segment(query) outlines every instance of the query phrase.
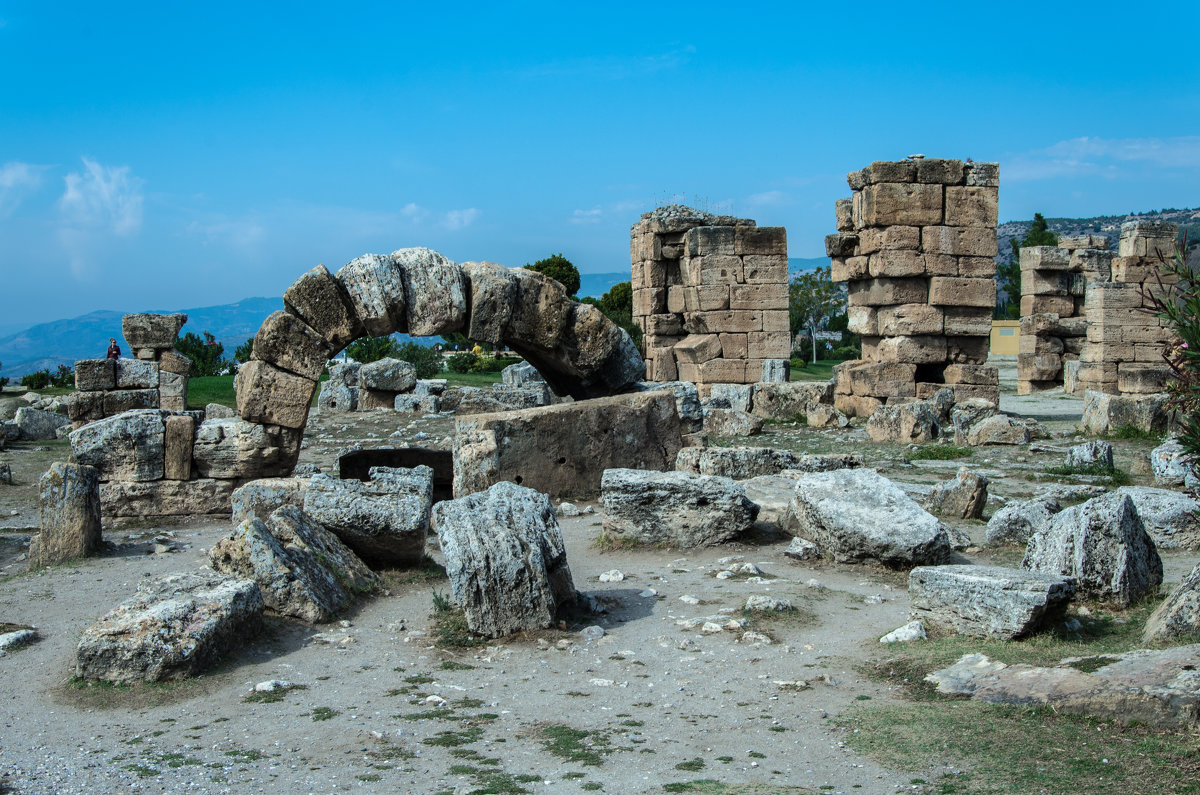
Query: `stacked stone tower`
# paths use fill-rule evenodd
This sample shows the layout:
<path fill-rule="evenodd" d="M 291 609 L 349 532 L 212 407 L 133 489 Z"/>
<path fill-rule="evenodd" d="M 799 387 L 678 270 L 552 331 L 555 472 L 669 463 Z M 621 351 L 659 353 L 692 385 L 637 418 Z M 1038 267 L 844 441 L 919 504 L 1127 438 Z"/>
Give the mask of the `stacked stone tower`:
<path fill-rule="evenodd" d="M 848 415 L 869 416 L 879 405 L 922 399 L 945 387 L 952 388 L 958 401 L 975 396 L 998 402 L 998 369 L 986 365 L 995 297 L 999 164 L 915 158 L 897 162 L 878 161 L 847 176 L 853 198 L 836 203 L 838 233 L 825 239 L 834 281 L 847 282 L 849 293 L 849 330 L 862 336 L 863 358 L 836 367 L 835 405 Z"/>
<path fill-rule="evenodd" d="M 1074 391 L 1080 356 L 1085 343 L 1088 323 L 1085 310 L 1085 296 L 1088 284 L 1110 280 L 1113 255 L 1104 236 L 1061 237 L 1058 246 L 1028 247 L 1020 250 L 1020 264 L 1022 275 L 1021 319 L 1018 364 L 1018 394 L 1029 394 L 1063 385 L 1069 392 Z"/>
<path fill-rule="evenodd" d="M 1139 220 L 1123 223 L 1116 257 L 1112 260 L 1111 281 L 1091 283 L 1086 289 L 1087 337 L 1081 353 L 1078 374 L 1078 390 L 1128 395 L 1152 394 L 1165 391 L 1169 370 L 1162 358 L 1164 347 L 1172 339 L 1172 330 L 1148 310 L 1148 296 L 1159 292 L 1159 278 L 1166 285 L 1176 280 L 1162 273 L 1159 267 L 1159 254 L 1168 259 L 1176 254 L 1178 226 L 1168 222 Z"/>
<path fill-rule="evenodd" d="M 643 331 L 648 381 L 694 381 L 702 395 L 708 395 L 713 383 L 754 384 L 762 379 L 764 361 L 789 359 L 790 351 L 788 304 L 786 231 L 783 227 L 757 227 L 753 220 L 713 215 L 674 204 L 643 215 L 630 231 L 634 320 Z"/>

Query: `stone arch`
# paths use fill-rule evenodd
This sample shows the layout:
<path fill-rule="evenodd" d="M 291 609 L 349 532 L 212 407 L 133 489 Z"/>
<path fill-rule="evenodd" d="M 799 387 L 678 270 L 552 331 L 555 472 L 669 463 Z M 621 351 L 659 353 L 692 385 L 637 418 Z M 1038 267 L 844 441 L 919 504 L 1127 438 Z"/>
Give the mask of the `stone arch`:
<path fill-rule="evenodd" d="M 532 270 L 506 268 L 491 262 L 456 263 L 428 248 L 406 248 L 387 255 L 368 254 L 353 260 L 334 274 L 321 264 L 300 276 L 283 294 L 285 309 L 269 315 L 255 336 L 252 359 L 238 371 L 237 411 L 246 422 L 288 430 L 287 456 L 294 462 L 299 440 L 325 362 L 357 338 L 401 332 L 424 337 L 460 332 L 473 341 L 504 345 L 520 354 L 541 373 L 556 393 L 579 399 L 616 394 L 644 377 L 645 363 L 628 334 L 592 306 L 571 300 L 558 282 Z"/>

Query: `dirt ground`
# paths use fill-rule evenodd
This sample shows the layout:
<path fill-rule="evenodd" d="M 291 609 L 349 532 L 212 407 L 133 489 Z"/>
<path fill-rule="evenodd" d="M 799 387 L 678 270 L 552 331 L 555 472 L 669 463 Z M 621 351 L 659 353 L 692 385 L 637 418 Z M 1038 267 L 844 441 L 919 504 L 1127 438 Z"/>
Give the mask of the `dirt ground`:
<path fill-rule="evenodd" d="M 41 640 L 0 659 L 0 771 L 5 785 L 20 793 L 194 792 L 202 793 L 325 792 L 783 792 L 888 793 L 916 790 L 950 770 L 943 759 L 914 757 L 906 769 L 885 769 L 850 750 L 837 716 L 855 702 L 896 700 L 900 695 L 863 673 L 862 662 L 882 654 L 877 638 L 909 620 L 904 574 L 866 566 L 796 564 L 783 555 L 789 538 L 764 533 L 710 550 L 600 550 L 593 544 L 601 526 L 600 512 L 560 520 L 576 587 L 597 597 L 608 611 L 545 633 L 472 648 L 441 649 L 431 642 L 433 595 L 450 591 L 437 571 L 387 573 L 388 590 L 337 622 L 315 628 L 281 619 L 205 676 L 185 683 L 134 687 L 83 687 L 73 680 L 73 649 L 82 630 L 131 593 L 142 577 L 204 566 L 207 547 L 230 529 L 229 521 L 210 518 L 105 526 L 108 555 L 27 575 L 22 555 L 37 521 L 36 477 L 68 451 L 63 443 L 16 446 L 0 454 L 13 467 L 15 486 L 0 486 L 0 622 L 37 627 Z M 1053 394 L 1036 397 L 1004 396 L 1004 408 L 1036 417 L 1058 436 L 1031 448 L 982 448 L 964 463 L 991 478 L 989 515 L 1002 500 L 1026 496 L 1049 482 L 1041 470 L 1061 463 L 1079 419 L 1082 401 Z M 406 442 L 448 448 L 453 420 L 381 412 L 312 419 L 300 460 L 331 472 L 339 450 L 354 443 Z M 871 444 L 860 427 L 835 432 L 768 424 L 765 434 L 736 442 L 812 452 L 858 450 L 887 477 L 908 484 L 929 484 L 952 476 L 962 461 L 906 461 L 904 446 Z M 799 609 L 783 618 L 751 618 L 750 637 L 730 630 L 706 634 L 688 618 L 742 618 L 741 607 L 751 593 L 785 598 Z M 1133 483 L 1151 484 L 1145 460 L 1153 441 L 1117 441 L 1117 466 L 1133 473 Z M 1014 565 L 1020 549 L 968 550 L 965 560 Z M 1164 553 L 1168 582 L 1177 582 L 1198 556 Z M 276 678 L 298 686 L 277 696 L 251 696 L 255 684 Z M 761 576 L 716 577 L 733 562 L 754 562 Z M 983 522 L 957 522 L 978 543 L 983 542 Z M 601 583 L 600 574 L 617 570 L 624 579 Z M 175 551 L 154 552 L 165 534 Z"/>

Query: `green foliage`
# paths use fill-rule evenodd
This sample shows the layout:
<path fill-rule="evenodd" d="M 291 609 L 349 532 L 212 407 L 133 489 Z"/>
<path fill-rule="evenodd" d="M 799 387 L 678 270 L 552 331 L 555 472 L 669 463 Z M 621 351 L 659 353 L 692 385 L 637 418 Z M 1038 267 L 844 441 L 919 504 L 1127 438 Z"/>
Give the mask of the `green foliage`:
<path fill-rule="evenodd" d="M 799 274 L 793 278 L 789 284 L 789 315 L 790 329 L 793 336 L 802 329 L 808 330 L 812 335 L 819 328 L 826 326 L 832 319 L 845 311 L 846 296 L 842 287 L 831 280 L 831 268 L 826 266 L 817 268 L 810 272 Z M 816 361 L 816 352 L 814 344 L 813 361 Z"/>
<path fill-rule="evenodd" d="M 1059 478 L 1067 478 L 1074 476 L 1103 477 L 1108 478 L 1112 487 L 1119 487 L 1128 485 L 1132 482 L 1129 474 L 1123 470 L 1098 464 L 1087 464 L 1087 465 L 1046 467 L 1045 474 Z"/>
<path fill-rule="evenodd" d="M 1182 428 L 1178 439 L 1190 457 L 1188 464 L 1194 474 L 1200 475 L 1200 281 L 1185 259 L 1188 247 L 1186 234 L 1171 259 L 1158 252 L 1160 273 L 1178 280 L 1176 284 L 1164 285 L 1160 275 L 1153 289 L 1143 289 L 1143 297 L 1154 313 L 1168 324 L 1177 336 L 1162 355 L 1172 372 L 1168 382 L 1169 406 L 1176 411 Z"/>
<path fill-rule="evenodd" d="M 51 378 L 48 370 L 40 370 L 21 377 L 20 384 L 32 390 L 44 389 L 50 385 Z"/>
<path fill-rule="evenodd" d="M 927 445 L 910 452 L 906 457 L 908 461 L 919 460 L 951 460 L 969 457 L 973 454 L 973 449 L 969 447 L 962 447 L 951 445 Z"/>
<path fill-rule="evenodd" d="M 1058 242 L 1057 235 L 1050 231 L 1046 219 L 1039 213 L 1035 213 L 1032 225 L 1019 242 L 1015 237 L 1011 240 L 1012 260 L 998 268 L 1003 293 L 1007 299 L 1003 313 L 997 308 L 997 319 L 1020 319 L 1021 276 L 1019 251 L 1022 247 L 1035 246 L 1055 246 Z"/>
<path fill-rule="evenodd" d="M 253 350 L 253 344 L 254 338 L 252 337 L 236 347 L 233 356 L 233 361 L 239 364 L 244 364 L 250 360 Z"/>
<path fill-rule="evenodd" d="M 461 352 L 451 355 L 447 360 L 447 367 L 450 372 L 457 373 L 473 372 L 479 361 L 479 357 L 475 354 L 471 352 Z"/>
<path fill-rule="evenodd" d="M 611 317 L 615 313 L 627 313 L 632 314 L 632 287 L 631 282 L 620 282 L 609 289 L 601 298 L 598 305 L 602 312 Z"/>
<path fill-rule="evenodd" d="M 348 356 L 358 363 L 364 364 L 377 361 L 384 358 L 395 358 L 399 347 L 394 339 L 390 336 L 382 336 L 378 337 L 366 337 L 355 340 L 346 347 L 346 352 Z"/>
<path fill-rule="evenodd" d="M 215 337 L 209 331 L 202 331 L 203 339 L 190 331 L 176 342 L 175 349 L 192 360 L 192 369 L 190 375 L 194 377 L 208 377 L 222 374 L 225 369 L 223 361 L 223 345 L 216 341 Z"/>
<path fill-rule="evenodd" d="M 558 253 L 537 261 L 532 264 L 526 264 L 523 268 L 541 273 L 559 282 L 564 288 L 569 296 L 575 296 L 580 286 L 580 277 L 578 269 L 560 253 Z"/>
<path fill-rule="evenodd" d="M 425 346 L 412 342 L 408 342 L 397 347 L 393 354 L 394 358 L 409 362 L 415 366 L 417 379 L 426 379 L 438 377 L 442 367 L 442 356 L 431 347 Z"/>
<path fill-rule="evenodd" d="M 74 372 L 73 367 L 66 365 L 59 365 L 54 374 L 50 376 L 51 383 L 54 387 L 61 388 L 72 388 L 74 385 Z"/>

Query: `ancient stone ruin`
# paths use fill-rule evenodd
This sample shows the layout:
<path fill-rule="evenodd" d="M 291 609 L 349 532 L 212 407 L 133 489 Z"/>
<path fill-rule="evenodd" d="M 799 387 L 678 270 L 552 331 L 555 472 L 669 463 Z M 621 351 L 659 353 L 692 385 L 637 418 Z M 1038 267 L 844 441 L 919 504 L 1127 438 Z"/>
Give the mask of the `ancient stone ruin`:
<path fill-rule="evenodd" d="M 850 416 L 868 417 L 881 405 L 928 398 L 945 386 L 953 390 L 956 402 L 975 397 L 998 401 L 998 370 L 986 364 L 995 296 L 999 168 L 998 164 L 915 158 L 896 162 L 878 161 L 847 176 L 854 197 L 836 203 L 838 232 L 825 239 L 834 281 L 848 284 L 849 330 L 862 336 L 863 358 L 840 365 L 836 371 L 835 406 Z"/>
<path fill-rule="evenodd" d="M 643 215 L 631 230 L 631 248 L 634 321 L 643 329 L 647 380 L 663 382 L 679 380 L 695 383 L 702 396 L 708 396 L 714 383 L 750 384 L 765 380 L 786 380 L 786 368 L 770 367 L 765 363 L 789 359 L 791 349 L 789 332 L 786 230 L 782 227 L 757 227 L 753 220 L 713 215 L 673 204 Z"/>
<path fill-rule="evenodd" d="M 1020 250 L 1021 286 L 1021 318 L 1018 363 L 1018 394 L 1027 394 L 1061 386 L 1074 393 L 1080 367 L 1079 360 L 1087 337 L 1088 321 L 1085 297 L 1090 284 L 1110 281 L 1113 257 L 1103 236 L 1062 237 L 1058 246 L 1030 246 Z"/>
<path fill-rule="evenodd" d="M 179 412 L 187 410 L 187 391 L 191 360 L 174 349 L 179 331 L 187 320 L 187 315 L 130 314 L 122 317 L 122 332 L 135 358 L 81 360 L 75 363 L 76 392 L 67 398 L 67 411 L 74 427 L 135 409 L 160 409 Z"/>

